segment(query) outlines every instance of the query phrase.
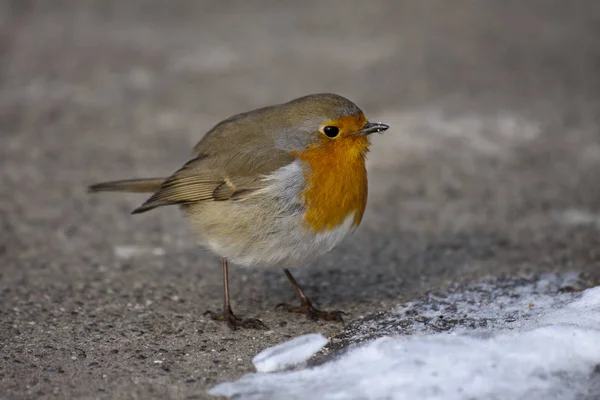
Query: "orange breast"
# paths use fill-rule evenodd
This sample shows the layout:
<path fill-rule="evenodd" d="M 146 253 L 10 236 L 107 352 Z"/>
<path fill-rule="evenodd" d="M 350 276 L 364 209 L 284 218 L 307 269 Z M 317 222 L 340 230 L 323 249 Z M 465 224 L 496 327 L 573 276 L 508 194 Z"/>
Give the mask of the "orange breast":
<path fill-rule="evenodd" d="M 305 175 L 307 186 L 303 194 L 304 199 L 307 209 L 304 219 L 305 224 L 314 232 L 322 232 L 330 230 L 342 224 L 348 216 L 354 213 L 353 226 L 358 226 L 362 219 L 366 206 L 368 191 L 368 186 L 365 162 L 365 157 L 370 144 L 368 138 L 362 135 L 351 134 L 335 140 L 323 138 L 321 142 L 296 155 L 307 164 Z"/>

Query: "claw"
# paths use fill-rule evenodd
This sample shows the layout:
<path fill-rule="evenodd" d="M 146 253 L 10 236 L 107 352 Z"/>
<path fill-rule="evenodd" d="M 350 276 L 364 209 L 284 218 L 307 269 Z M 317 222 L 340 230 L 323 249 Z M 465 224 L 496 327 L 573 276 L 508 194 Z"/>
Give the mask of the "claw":
<path fill-rule="evenodd" d="M 306 302 L 298 306 L 293 306 L 289 304 L 285 303 L 281 303 L 276 306 L 275 309 L 283 309 L 288 312 L 299 313 L 305 314 L 310 319 L 317 321 L 317 320 L 334 321 L 340 322 L 344 325 L 343 315 L 349 315 L 342 311 L 337 310 L 331 311 L 322 311 L 313 306 L 311 302 Z"/>
<path fill-rule="evenodd" d="M 212 311 L 206 311 L 203 315 L 209 315 L 211 319 L 218 321 L 225 321 L 230 329 L 235 330 L 239 328 L 252 329 L 263 330 L 267 330 L 268 328 L 263 322 L 258 319 L 249 318 L 247 319 L 243 319 L 235 316 L 231 310 L 226 310 L 221 313 L 216 313 Z"/>

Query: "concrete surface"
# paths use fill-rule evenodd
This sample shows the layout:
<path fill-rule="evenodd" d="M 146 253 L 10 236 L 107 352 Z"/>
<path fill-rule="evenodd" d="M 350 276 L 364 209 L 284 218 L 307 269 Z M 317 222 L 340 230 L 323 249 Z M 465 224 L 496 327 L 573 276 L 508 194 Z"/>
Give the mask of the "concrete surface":
<path fill-rule="evenodd" d="M 370 117 L 393 125 L 384 136 L 377 136 L 370 158 L 370 203 L 360 230 L 334 252 L 295 274 L 318 305 L 350 311 L 350 320 L 397 304 L 430 289 L 486 276 L 551 271 L 579 271 L 598 277 L 600 258 L 600 45 L 600 3 L 592 1 L 319 1 L 197 1 L 87 0 L 55 1 L 5 0 L 0 3 L 0 349 L 0 397 L 8 399 L 52 398 L 203 399 L 207 387 L 251 371 L 250 358 L 259 350 L 301 333 L 339 334 L 344 327 L 333 323 L 318 323 L 272 310 L 277 303 L 294 300 L 294 294 L 280 270 L 231 269 L 234 308 L 239 314 L 262 318 L 272 331 L 231 331 L 203 316 L 203 311 L 221 306 L 221 280 L 218 259 L 196 246 L 191 231 L 175 208 L 137 216 L 128 215 L 145 197 L 114 194 L 89 196 L 84 186 L 100 180 L 169 174 L 187 160 L 191 148 L 212 125 L 231 114 L 315 92 L 334 91 L 353 99 Z"/>

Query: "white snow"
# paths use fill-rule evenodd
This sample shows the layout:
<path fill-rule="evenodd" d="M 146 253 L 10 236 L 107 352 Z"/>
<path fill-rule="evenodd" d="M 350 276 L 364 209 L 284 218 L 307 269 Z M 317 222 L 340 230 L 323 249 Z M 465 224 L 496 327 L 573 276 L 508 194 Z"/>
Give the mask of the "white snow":
<path fill-rule="evenodd" d="M 598 214 L 592 213 L 586 210 L 576 209 L 569 209 L 559 213 L 555 213 L 555 218 L 560 222 L 566 225 L 579 226 L 595 226 L 600 228 L 600 215 Z"/>
<path fill-rule="evenodd" d="M 383 399 L 389 400 L 412 399 L 473 399 L 516 400 L 600 398 L 600 286 L 580 293 L 565 293 L 541 294 L 525 286 L 519 295 L 513 292 L 495 297 L 483 310 L 479 299 L 460 298 L 448 301 L 459 315 L 462 311 L 474 320 L 491 322 L 467 330 L 463 324 L 438 334 L 435 330 L 415 330 L 413 335 L 393 335 L 370 341 L 316 367 L 286 372 L 249 374 L 234 382 L 223 383 L 209 390 L 210 395 L 233 396 L 237 399 L 337 399 Z M 435 317 L 436 313 L 431 310 L 424 320 Z"/>
<path fill-rule="evenodd" d="M 258 372 L 272 372 L 284 369 L 304 362 L 314 355 L 328 343 L 328 339 L 320 334 L 308 334 L 293 339 L 276 346 L 271 347 L 264 350 L 255 356 L 252 361 Z"/>
<path fill-rule="evenodd" d="M 114 251 L 115 256 L 119 258 L 126 259 L 147 255 L 157 256 L 161 256 L 165 255 L 165 249 L 158 247 L 147 247 L 131 245 L 118 245 L 120 246 L 115 246 Z"/>
<path fill-rule="evenodd" d="M 411 159 L 431 156 L 438 152 L 451 153 L 443 156 L 462 157 L 463 163 L 477 155 L 488 157 L 500 158 L 509 157 L 519 145 L 534 140 L 544 134 L 539 122 L 519 113 L 503 111 L 488 114 L 450 113 L 441 108 L 433 106 L 427 109 L 407 110 L 403 112 L 389 112 L 372 116 L 391 126 L 390 133 L 386 133 L 385 140 L 373 140 L 372 155 L 368 159 L 369 166 L 379 168 L 390 168 Z"/>

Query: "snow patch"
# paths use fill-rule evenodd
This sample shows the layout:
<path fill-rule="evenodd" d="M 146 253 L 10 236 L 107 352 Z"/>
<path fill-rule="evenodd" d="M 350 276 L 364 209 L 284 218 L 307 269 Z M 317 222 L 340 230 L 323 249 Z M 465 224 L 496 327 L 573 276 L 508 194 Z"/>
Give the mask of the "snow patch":
<path fill-rule="evenodd" d="M 367 159 L 370 166 L 384 168 L 395 167 L 404 160 L 439 152 L 461 158 L 479 156 L 495 158 L 510 157 L 515 149 L 538 138 L 543 132 L 537 122 L 512 112 L 500 112 L 493 114 L 484 114 L 470 113 L 458 115 L 446 112 L 441 109 L 431 108 L 407 111 L 400 113 L 384 113 L 373 117 L 391 126 L 385 134 L 385 138 L 373 140 L 372 155 Z"/>
<path fill-rule="evenodd" d="M 276 346 L 271 347 L 264 350 L 255 356 L 252 361 L 258 372 L 271 372 L 281 370 L 304 362 L 314 355 L 328 343 L 328 339 L 320 334 L 308 334 L 293 339 Z"/>
<path fill-rule="evenodd" d="M 220 384 L 209 391 L 210 395 L 233 396 L 237 399 L 386 399 L 390 400 L 413 399 L 557 399 L 600 398 L 600 286 L 578 293 L 562 289 L 570 286 L 562 279 L 546 276 L 533 282 L 525 281 L 521 286 L 481 283 L 436 299 L 434 294 L 421 304 L 414 303 L 396 310 L 386 317 L 391 324 L 394 312 L 398 321 L 406 321 L 406 311 L 417 310 L 417 320 L 410 323 L 412 336 L 394 334 L 366 342 L 316 367 L 286 372 L 249 374 L 234 382 Z M 436 330 L 434 322 L 447 311 L 466 318 L 467 323 L 455 322 Z"/>
<path fill-rule="evenodd" d="M 402 335 L 422 333 L 461 332 L 471 331 L 476 329 L 490 331 L 522 327 L 531 319 L 545 312 L 562 306 L 573 298 L 573 292 L 582 290 L 590 285 L 574 272 L 561 275 L 548 274 L 532 277 L 489 278 L 479 282 L 464 284 L 456 284 L 443 291 L 431 292 L 395 308 L 388 312 L 382 312 L 362 318 L 351 323 L 346 330 L 331 341 L 338 347 L 343 347 L 384 336 Z"/>
<path fill-rule="evenodd" d="M 148 255 L 155 256 L 163 256 L 165 253 L 165 249 L 158 247 L 146 247 L 131 245 L 123 245 L 119 246 L 115 246 L 114 251 L 115 256 L 119 258 L 125 259 L 129 259 L 135 257 Z"/>
<path fill-rule="evenodd" d="M 555 215 L 556 219 L 560 222 L 566 225 L 575 226 L 595 226 L 600 228 L 600 214 L 596 214 L 585 210 L 575 209 L 569 209 Z"/>

